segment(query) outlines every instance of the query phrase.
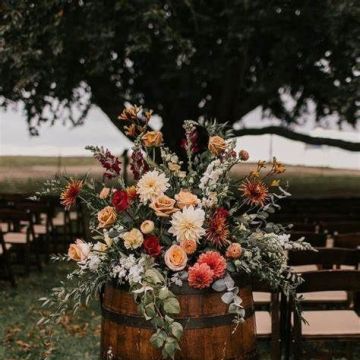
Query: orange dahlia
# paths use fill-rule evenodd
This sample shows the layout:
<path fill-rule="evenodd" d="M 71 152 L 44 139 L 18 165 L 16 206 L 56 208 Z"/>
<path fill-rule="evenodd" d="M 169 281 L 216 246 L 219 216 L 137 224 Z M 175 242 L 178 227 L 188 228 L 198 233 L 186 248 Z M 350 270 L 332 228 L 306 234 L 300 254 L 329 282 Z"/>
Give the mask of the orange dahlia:
<path fill-rule="evenodd" d="M 60 196 L 61 202 L 61 203 L 67 210 L 71 208 L 76 202 L 77 197 L 79 194 L 83 186 L 83 182 L 82 180 L 78 180 L 70 179 L 70 180 Z"/>
<path fill-rule="evenodd" d="M 265 202 L 268 200 L 269 194 L 268 188 L 265 183 L 257 178 L 247 178 L 242 184 L 239 189 L 243 193 L 243 197 L 245 197 L 248 204 L 253 205 L 260 206 L 264 206 Z"/>
<path fill-rule="evenodd" d="M 210 287 L 210 286 L 214 279 L 214 274 L 210 267 L 206 264 L 205 263 L 201 264 L 196 263 L 195 265 L 189 268 L 188 273 L 188 282 L 190 287 L 201 289 L 203 288 Z"/>
<path fill-rule="evenodd" d="M 221 278 L 224 274 L 227 266 L 225 258 L 215 251 L 207 251 L 199 256 L 197 263 L 201 265 L 201 264 L 205 264 L 208 265 L 213 272 L 214 279 L 216 279 Z"/>
<path fill-rule="evenodd" d="M 227 220 L 229 213 L 225 208 L 218 208 L 214 213 L 212 218 L 211 218 L 209 227 L 206 231 L 206 236 L 207 240 L 217 247 L 221 247 L 227 244 L 229 235 L 228 223 Z"/>

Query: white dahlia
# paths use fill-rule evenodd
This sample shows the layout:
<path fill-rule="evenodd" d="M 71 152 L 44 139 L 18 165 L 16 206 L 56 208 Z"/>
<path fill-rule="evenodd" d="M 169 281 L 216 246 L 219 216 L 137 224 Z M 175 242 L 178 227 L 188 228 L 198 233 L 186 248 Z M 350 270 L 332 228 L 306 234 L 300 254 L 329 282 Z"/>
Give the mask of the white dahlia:
<path fill-rule="evenodd" d="M 171 224 L 172 225 L 168 231 L 175 236 L 179 242 L 186 240 L 192 240 L 196 241 L 202 237 L 205 233 L 205 231 L 202 227 L 205 219 L 205 212 L 200 208 L 195 209 L 193 206 L 190 206 L 179 211 L 172 215 Z"/>
<path fill-rule="evenodd" d="M 141 202 L 145 203 L 151 201 L 160 196 L 164 194 L 164 193 L 169 187 L 169 180 L 164 173 L 161 173 L 156 170 L 148 172 L 144 174 L 138 182 L 137 187 L 137 192 L 139 195 Z"/>

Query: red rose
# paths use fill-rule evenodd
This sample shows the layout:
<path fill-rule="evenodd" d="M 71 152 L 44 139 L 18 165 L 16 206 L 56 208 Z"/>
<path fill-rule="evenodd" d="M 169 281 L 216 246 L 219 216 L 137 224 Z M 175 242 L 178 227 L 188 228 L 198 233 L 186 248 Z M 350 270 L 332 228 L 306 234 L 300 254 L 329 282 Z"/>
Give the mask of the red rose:
<path fill-rule="evenodd" d="M 158 256 L 161 252 L 162 248 L 160 245 L 158 237 L 154 235 L 149 235 L 145 237 L 143 244 L 143 246 L 147 254 L 148 254 L 151 256 Z"/>
<path fill-rule="evenodd" d="M 121 212 L 125 210 L 129 207 L 129 198 L 127 192 L 123 190 L 117 190 L 114 194 L 112 200 L 112 204 L 118 212 Z"/>

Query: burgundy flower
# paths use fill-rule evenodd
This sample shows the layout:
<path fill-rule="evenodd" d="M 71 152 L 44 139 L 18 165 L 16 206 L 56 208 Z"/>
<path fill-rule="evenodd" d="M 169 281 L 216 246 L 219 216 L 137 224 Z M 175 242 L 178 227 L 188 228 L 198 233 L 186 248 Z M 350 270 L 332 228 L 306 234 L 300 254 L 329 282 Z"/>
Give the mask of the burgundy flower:
<path fill-rule="evenodd" d="M 199 135 L 196 129 L 192 131 L 191 135 L 190 133 L 191 150 L 193 154 L 198 153 L 200 150 L 198 142 Z M 187 144 L 187 139 L 185 138 L 183 139 L 182 139 L 180 143 L 180 147 L 186 150 Z"/>
<path fill-rule="evenodd" d="M 129 207 L 129 198 L 127 192 L 123 190 L 117 190 L 114 194 L 112 200 L 112 204 L 117 211 L 120 212 L 124 211 L 125 210 Z"/>
<path fill-rule="evenodd" d="M 131 163 L 130 167 L 133 173 L 135 181 L 136 180 L 137 180 L 145 173 L 149 170 L 149 167 L 143 156 L 142 152 L 139 150 L 135 150 L 131 155 Z"/>
<path fill-rule="evenodd" d="M 147 254 L 148 254 L 151 256 L 156 256 L 160 255 L 162 248 L 159 241 L 158 237 L 154 235 L 147 235 L 144 240 L 143 245 L 144 248 Z"/>
<path fill-rule="evenodd" d="M 85 148 L 93 152 L 93 155 L 95 159 L 97 159 L 106 171 L 103 173 L 104 178 L 111 179 L 116 177 L 120 175 L 121 169 L 120 165 L 121 165 L 119 158 L 114 155 L 107 149 L 103 147 L 97 147 L 89 146 Z"/>

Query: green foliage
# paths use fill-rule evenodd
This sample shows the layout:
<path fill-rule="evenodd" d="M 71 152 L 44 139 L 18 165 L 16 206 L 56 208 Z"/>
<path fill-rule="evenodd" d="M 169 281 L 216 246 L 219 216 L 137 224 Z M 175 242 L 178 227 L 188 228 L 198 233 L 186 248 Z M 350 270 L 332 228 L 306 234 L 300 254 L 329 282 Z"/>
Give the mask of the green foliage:
<path fill-rule="evenodd" d="M 294 122 L 305 111 L 308 100 L 314 101 L 317 118 L 338 112 L 340 120 L 354 124 L 357 119 L 359 80 L 356 76 L 356 60 L 359 56 L 359 28 L 357 23 L 360 15 L 360 3 L 353 0 L 298 2 L 248 0 L 224 1 L 123 1 L 101 2 L 93 0 L 64 2 L 53 0 L 33 1 L 4 1 L 0 8 L 0 96 L 4 96 L 3 107 L 11 101 L 23 100 L 28 118 L 30 129 L 35 134 L 39 125 L 46 120 L 45 111 L 50 109 L 54 120 L 61 116 L 64 109 L 78 107 L 80 112 L 64 113 L 74 124 L 81 124 L 88 109 L 94 103 L 101 107 L 120 128 L 116 116 L 124 101 L 146 103 L 166 119 L 164 130 L 177 139 L 182 120 L 203 115 L 232 123 L 259 105 L 287 122 Z M 282 100 L 286 93 L 294 98 L 294 106 L 286 108 Z"/>

